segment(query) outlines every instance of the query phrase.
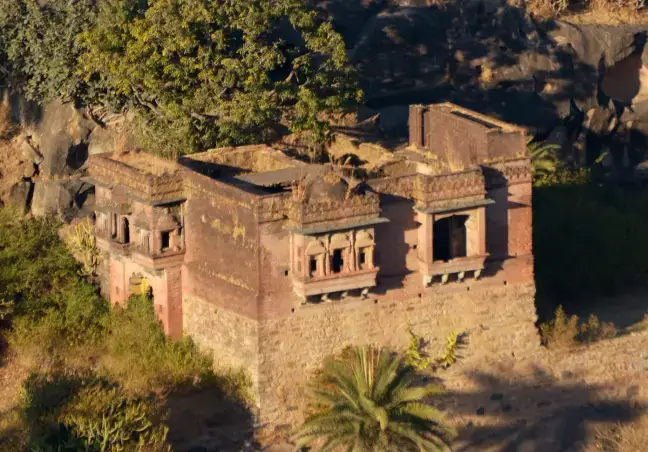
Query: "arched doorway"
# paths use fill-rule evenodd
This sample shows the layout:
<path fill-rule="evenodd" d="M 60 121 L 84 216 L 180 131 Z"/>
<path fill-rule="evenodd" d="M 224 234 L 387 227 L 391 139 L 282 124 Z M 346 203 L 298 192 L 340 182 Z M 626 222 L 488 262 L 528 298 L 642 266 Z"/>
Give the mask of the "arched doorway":
<path fill-rule="evenodd" d="M 152 298 L 153 292 L 148 280 L 148 278 L 144 277 L 141 273 L 137 273 L 132 275 L 129 279 L 129 289 L 130 295 L 145 295 Z"/>

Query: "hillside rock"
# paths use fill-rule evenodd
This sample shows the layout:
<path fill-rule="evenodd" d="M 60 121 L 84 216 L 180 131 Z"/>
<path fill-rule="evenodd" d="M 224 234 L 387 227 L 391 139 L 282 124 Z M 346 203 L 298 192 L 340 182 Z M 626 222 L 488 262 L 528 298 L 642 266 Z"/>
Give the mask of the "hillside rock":
<path fill-rule="evenodd" d="M 23 181 L 16 183 L 11 189 L 9 197 L 9 204 L 19 209 L 20 209 L 26 213 L 29 209 L 30 204 L 32 197 L 34 187 L 32 182 L 28 180 L 23 180 Z"/>
<path fill-rule="evenodd" d="M 66 180 L 39 180 L 35 183 L 31 208 L 32 214 L 36 216 L 56 216 L 60 217 L 65 221 L 70 221 L 80 214 L 87 214 L 83 208 L 93 197 L 93 187 L 79 179 L 70 179 Z"/>
<path fill-rule="evenodd" d="M 41 119 L 35 126 L 31 138 L 44 158 L 39 165 L 40 173 L 46 177 L 58 177 L 71 175 L 83 165 L 87 159 L 88 155 L 87 139 L 95 125 L 90 119 L 86 118 L 82 110 L 75 108 L 73 104 L 65 103 L 58 100 L 46 105 L 42 110 Z"/>
<path fill-rule="evenodd" d="M 647 59 L 644 49 L 646 26 L 625 26 L 575 25 L 559 21 L 536 21 L 522 10 L 502 4 L 473 2 L 468 4 L 452 4 L 443 8 L 403 6 L 384 10 L 366 22 L 350 53 L 351 60 L 358 68 L 370 107 L 381 108 L 397 104 L 425 103 L 449 100 L 517 124 L 548 130 L 569 114 L 569 99 L 574 99 L 582 109 L 589 110 L 612 99 L 624 103 L 636 103 L 648 97 L 648 70 L 641 62 Z M 635 112 L 630 112 L 635 120 L 641 117 Z"/>

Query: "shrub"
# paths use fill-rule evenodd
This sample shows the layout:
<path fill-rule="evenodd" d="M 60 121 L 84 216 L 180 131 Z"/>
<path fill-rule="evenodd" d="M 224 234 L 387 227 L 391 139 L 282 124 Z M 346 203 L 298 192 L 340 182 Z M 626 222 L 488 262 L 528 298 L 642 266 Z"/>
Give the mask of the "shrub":
<path fill-rule="evenodd" d="M 79 375 L 61 373 L 31 374 L 23 385 L 22 406 L 26 422 L 31 428 L 31 450 L 62 450 L 111 451 L 169 450 L 166 444 L 167 427 L 163 424 L 166 414 L 159 401 L 151 397 L 146 398 L 129 396 L 118 385 L 109 383 L 91 374 Z"/>
<path fill-rule="evenodd" d="M 582 343 L 587 344 L 606 339 L 617 337 L 618 331 L 614 324 L 610 322 L 601 323 L 596 315 L 590 314 L 587 322 L 583 323 L 579 326 L 579 319 L 577 315 L 567 316 L 562 306 L 560 306 L 556 309 L 554 319 L 547 323 L 541 324 L 540 329 L 542 344 L 550 348 L 566 348 L 573 347 Z"/>
<path fill-rule="evenodd" d="M 637 452 L 646 450 L 648 443 L 648 415 L 644 414 L 637 419 L 627 423 L 619 423 L 610 427 L 601 427 L 596 430 L 596 442 L 597 450 L 608 452 Z"/>
<path fill-rule="evenodd" d="M 37 219 L 25 217 L 12 210 L 0 208 L 0 298 L 3 302 L 5 316 L 10 314 L 13 330 L 9 337 L 10 344 L 21 349 L 23 356 L 33 354 L 42 355 L 56 350 L 60 356 L 66 356 L 68 348 L 100 342 L 105 330 L 109 305 L 99 296 L 95 287 L 78 276 L 79 266 L 55 232 L 59 224 L 49 219 Z"/>
<path fill-rule="evenodd" d="M 67 244 L 72 254 L 80 261 L 83 266 L 82 276 L 92 276 L 96 275 L 96 271 L 98 266 L 101 262 L 102 255 L 96 244 L 94 225 L 88 218 L 78 223 L 74 228 L 67 236 Z"/>
<path fill-rule="evenodd" d="M 443 353 L 437 359 L 437 363 L 441 366 L 445 368 L 449 367 L 457 361 L 457 353 L 459 346 L 459 338 L 455 332 L 451 332 L 448 336 L 446 340 L 446 344 Z"/>
<path fill-rule="evenodd" d="M 421 349 L 423 345 L 423 339 L 415 334 L 410 327 L 409 331 L 410 337 L 410 341 L 404 357 L 405 364 L 413 367 L 418 370 L 424 370 L 428 368 L 431 362 L 429 358 L 424 358 L 421 354 Z"/>
<path fill-rule="evenodd" d="M 533 250 L 535 258 L 535 271 L 539 297 L 551 299 L 564 299 L 605 294 L 614 295 L 620 291 L 645 284 L 645 276 L 648 272 L 648 238 L 644 232 L 645 219 L 648 214 L 648 191 L 597 185 L 584 182 L 585 176 L 566 177 L 552 185 L 536 187 L 533 193 Z"/>
<path fill-rule="evenodd" d="M 576 346 L 579 333 L 578 321 L 578 317 L 574 315 L 568 317 L 561 305 L 555 310 L 555 316 L 550 322 L 540 325 L 540 331 L 542 344 L 550 348 L 564 348 Z"/>
<path fill-rule="evenodd" d="M 596 315 L 590 314 L 587 322 L 581 325 L 579 338 L 581 342 L 588 344 L 598 341 L 617 337 L 618 331 L 612 322 L 607 322 L 601 323 Z"/>
<path fill-rule="evenodd" d="M 146 296 L 132 296 L 128 301 L 126 309 L 117 307 L 113 310 L 110 323 L 111 334 L 107 337 L 107 355 L 104 363 L 111 373 L 119 377 L 127 387 L 134 389 L 169 388 L 175 386 L 192 385 L 196 382 L 208 383 L 214 381 L 215 376 L 212 370 L 212 361 L 210 357 L 199 352 L 193 342 L 188 337 L 173 341 L 166 336 L 155 314 L 152 300 Z"/>

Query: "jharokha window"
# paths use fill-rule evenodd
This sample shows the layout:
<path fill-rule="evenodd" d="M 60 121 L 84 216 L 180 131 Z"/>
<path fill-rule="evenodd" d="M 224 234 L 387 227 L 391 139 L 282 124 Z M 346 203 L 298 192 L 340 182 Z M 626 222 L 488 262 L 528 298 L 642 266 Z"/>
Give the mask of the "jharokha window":
<path fill-rule="evenodd" d="M 332 273 L 339 273 L 343 271 L 344 263 L 344 249 L 336 249 L 333 250 L 331 266 Z"/>
<path fill-rule="evenodd" d="M 375 244 L 373 236 L 366 231 L 362 231 L 357 234 L 355 246 L 356 248 L 357 270 L 368 270 L 374 268 L 374 252 Z"/>
<path fill-rule="evenodd" d="M 331 274 L 344 273 L 348 266 L 348 262 L 346 262 L 348 251 L 351 247 L 351 243 L 348 234 L 344 233 L 333 234 L 331 238 L 330 250 L 331 262 Z"/>
<path fill-rule="evenodd" d="M 326 254 L 326 249 L 321 241 L 317 240 L 319 241 L 314 241 L 309 244 L 306 249 L 306 255 L 308 264 L 308 277 L 317 277 L 324 276 L 325 272 L 324 265 L 324 258 Z"/>
<path fill-rule="evenodd" d="M 433 257 L 435 261 L 448 261 L 457 258 L 466 257 L 467 253 L 467 242 L 466 223 L 468 219 L 468 215 L 453 215 L 448 217 L 435 221 L 433 235 Z"/>
<path fill-rule="evenodd" d="M 172 231 L 165 231 L 161 232 L 161 249 L 162 251 L 166 251 L 170 248 L 171 232 Z"/>

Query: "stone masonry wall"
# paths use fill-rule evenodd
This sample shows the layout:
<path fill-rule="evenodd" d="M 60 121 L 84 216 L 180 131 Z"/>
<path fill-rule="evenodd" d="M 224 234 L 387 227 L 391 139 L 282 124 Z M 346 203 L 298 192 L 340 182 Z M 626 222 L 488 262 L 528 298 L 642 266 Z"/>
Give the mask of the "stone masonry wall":
<path fill-rule="evenodd" d="M 319 367 L 326 356 L 341 351 L 345 346 L 371 343 L 403 350 L 409 342 L 409 326 L 419 336 L 430 342 L 427 350 L 433 356 L 438 355 L 449 332 L 466 333 L 468 344 L 461 354 L 461 359 L 468 362 L 490 356 L 494 359 L 501 357 L 528 353 L 540 345 L 535 325 L 534 289 L 532 284 L 466 290 L 466 286 L 456 285 L 442 288 L 425 297 L 402 300 L 357 300 L 302 307 L 287 317 L 263 321 L 259 327 L 259 395 L 261 424 L 287 434 L 290 427 L 298 424 L 302 420 L 305 397 L 305 384 L 312 371 Z"/>
<path fill-rule="evenodd" d="M 198 297 L 186 296 L 183 299 L 183 330 L 188 333 L 201 349 L 208 351 L 213 354 L 215 367 L 234 368 L 241 368 L 248 372 L 252 379 L 256 391 L 257 387 L 258 365 L 258 321 L 234 313 Z"/>

